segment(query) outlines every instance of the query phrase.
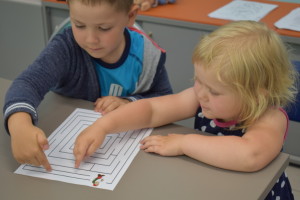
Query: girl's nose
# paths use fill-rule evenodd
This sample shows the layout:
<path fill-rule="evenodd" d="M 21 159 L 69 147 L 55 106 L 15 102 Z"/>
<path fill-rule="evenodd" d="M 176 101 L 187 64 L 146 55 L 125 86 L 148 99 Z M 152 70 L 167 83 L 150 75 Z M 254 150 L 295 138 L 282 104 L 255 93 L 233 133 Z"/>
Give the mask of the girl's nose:
<path fill-rule="evenodd" d="M 204 87 L 204 86 L 200 86 L 202 87 L 199 87 L 197 94 L 199 99 L 202 101 L 206 101 L 208 96 L 207 93 L 208 93 L 207 88 Z"/>

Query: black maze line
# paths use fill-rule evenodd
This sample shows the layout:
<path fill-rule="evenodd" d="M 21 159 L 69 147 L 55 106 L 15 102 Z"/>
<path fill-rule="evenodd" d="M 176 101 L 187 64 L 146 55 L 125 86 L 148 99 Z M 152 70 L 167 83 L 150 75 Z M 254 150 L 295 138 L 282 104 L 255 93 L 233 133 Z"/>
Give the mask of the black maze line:
<path fill-rule="evenodd" d="M 119 174 L 121 170 L 119 170 L 117 174 L 117 176 L 116 174 L 111 182 L 107 182 L 107 184 L 113 184 L 114 181 L 116 177 L 118 177 Z M 130 156 L 128 156 L 125 162 L 123 164 L 121 168 L 122 169 L 123 168 L 126 163 L 127 165 L 127 163 L 129 159 L 128 158 L 130 158 L 132 154 L 134 151 L 131 151 Z M 146 132 L 143 130 L 142 129 L 143 133 L 143 137 L 142 138 L 145 136 Z M 138 147 L 139 143 L 137 143 L 135 147 L 134 148 L 134 149 Z"/>
<path fill-rule="evenodd" d="M 91 112 L 83 111 L 74 112 L 73 110 L 73 112 L 66 120 L 68 121 L 64 121 L 63 124 L 60 125 L 56 131 L 58 131 L 55 134 L 51 135 L 51 138 L 55 137 L 57 134 L 62 133 L 64 133 L 60 130 L 62 129 L 66 129 L 64 128 L 69 127 L 69 124 L 71 124 L 79 117 L 83 117 L 92 119 L 90 121 L 94 122 L 94 121 L 100 117 L 100 112 L 99 115 L 95 113 Z"/>
<path fill-rule="evenodd" d="M 64 175 L 60 174 L 56 174 L 51 172 L 52 175 L 63 177 L 71 178 L 80 180 L 89 181 L 90 181 L 90 179 L 82 178 L 71 176 Z M 49 174 L 49 172 L 38 171 L 27 169 L 25 170 L 30 171 L 42 173 Z"/>

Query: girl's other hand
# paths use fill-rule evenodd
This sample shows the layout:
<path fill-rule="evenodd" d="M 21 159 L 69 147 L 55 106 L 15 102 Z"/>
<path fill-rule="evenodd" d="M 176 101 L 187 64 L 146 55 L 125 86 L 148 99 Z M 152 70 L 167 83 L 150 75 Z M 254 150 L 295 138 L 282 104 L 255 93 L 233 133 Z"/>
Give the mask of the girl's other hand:
<path fill-rule="evenodd" d="M 174 156 L 183 155 L 183 152 L 181 148 L 181 143 L 183 139 L 184 135 L 180 134 L 168 134 L 167 136 L 163 136 L 157 135 L 149 136 L 144 139 L 139 143 L 141 143 L 141 147 L 140 148 L 146 152 L 149 152 L 156 153 L 163 156 Z"/>

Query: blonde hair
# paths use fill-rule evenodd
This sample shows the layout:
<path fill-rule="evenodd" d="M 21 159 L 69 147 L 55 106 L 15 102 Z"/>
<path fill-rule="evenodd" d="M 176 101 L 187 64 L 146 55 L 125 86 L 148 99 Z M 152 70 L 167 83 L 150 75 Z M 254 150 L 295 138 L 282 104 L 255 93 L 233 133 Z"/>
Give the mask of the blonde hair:
<path fill-rule="evenodd" d="M 67 3 L 68 5 L 72 3 L 72 1 L 79 1 L 83 4 L 85 5 L 89 5 L 93 6 L 96 5 L 100 5 L 102 3 L 107 3 L 111 5 L 118 11 L 122 11 L 129 12 L 131 9 L 133 5 L 133 0 L 67 0 Z"/>
<path fill-rule="evenodd" d="M 203 38 L 196 47 L 193 54 L 193 63 L 199 63 L 206 68 L 212 68 L 216 73 L 218 80 L 230 86 L 235 91 L 241 99 L 243 103 L 242 109 L 238 120 L 239 124 L 238 128 L 247 128 L 261 116 L 269 107 L 283 107 L 294 101 L 297 91 L 295 84 L 297 73 L 294 68 L 289 59 L 288 52 L 284 44 L 276 32 L 268 28 L 265 24 L 252 21 L 236 21 L 225 25 Z"/>

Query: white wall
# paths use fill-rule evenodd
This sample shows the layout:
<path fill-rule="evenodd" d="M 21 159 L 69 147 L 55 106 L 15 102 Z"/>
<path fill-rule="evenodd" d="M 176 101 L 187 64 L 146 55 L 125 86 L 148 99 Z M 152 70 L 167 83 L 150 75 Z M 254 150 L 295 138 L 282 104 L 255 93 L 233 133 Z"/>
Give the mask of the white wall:
<path fill-rule="evenodd" d="M 41 0 L 0 0 L 0 77 L 6 78 L 11 80 L 13 79 L 30 64 L 31 64 L 45 46 L 44 42 L 44 38 L 42 13 Z"/>

